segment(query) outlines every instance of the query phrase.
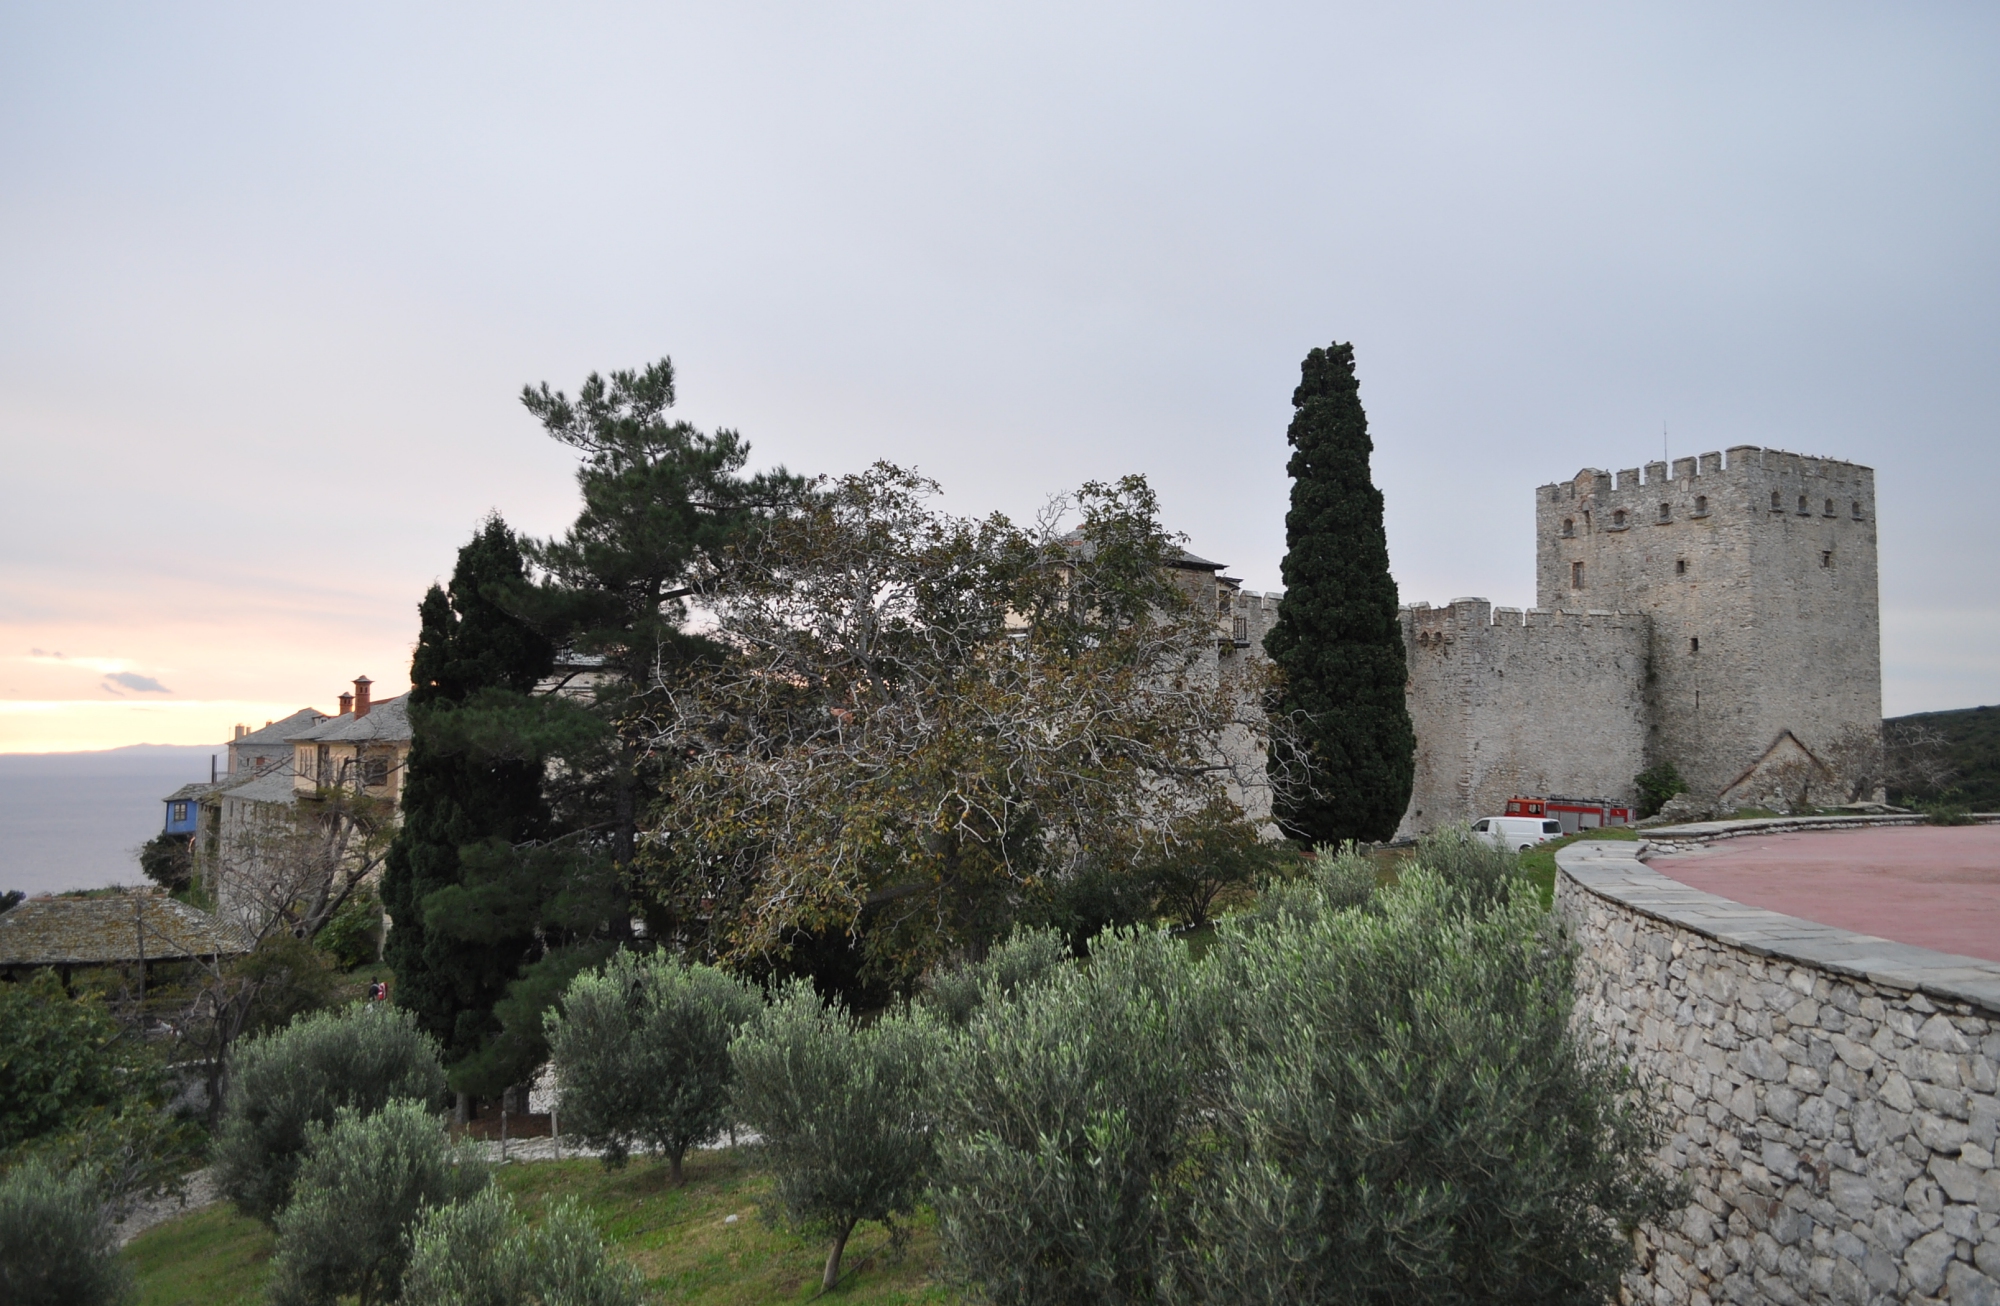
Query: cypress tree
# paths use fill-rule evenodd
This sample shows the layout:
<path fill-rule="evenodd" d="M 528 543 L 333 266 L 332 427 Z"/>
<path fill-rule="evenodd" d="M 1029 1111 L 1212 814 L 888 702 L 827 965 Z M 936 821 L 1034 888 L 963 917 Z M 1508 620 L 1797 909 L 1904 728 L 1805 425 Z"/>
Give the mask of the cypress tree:
<path fill-rule="evenodd" d="M 385 953 L 396 975 L 395 999 L 444 1045 L 448 1061 L 462 1060 L 497 1026 L 491 1011 L 535 944 L 531 919 L 469 931 L 427 927 L 425 900 L 467 881 L 463 851 L 493 841 L 516 845 L 547 834 L 547 809 L 542 796 L 542 762 L 538 756 L 505 756 L 464 746 L 465 722 L 453 719 L 475 701 L 491 713 L 495 697 L 524 696 L 554 667 L 551 643 L 497 601 L 508 588 L 526 582 L 520 542 L 495 514 L 460 551 L 448 590 L 433 586 L 420 604 L 421 632 L 413 657 L 411 703 L 413 738 L 402 799 L 402 823 L 384 871 L 383 897 L 393 922 Z"/>
<path fill-rule="evenodd" d="M 1314 842 L 1389 839 L 1408 804 L 1413 782 L 1415 739 L 1405 699 L 1407 668 L 1398 615 L 1398 593 L 1389 569 L 1382 494 L 1371 481 L 1372 444 L 1359 394 L 1351 344 L 1335 344 L 1305 357 L 1287 438 L 1294 451 L 1287 466 L 1293 480 L 1282 574 L 1286 596 L 1265 647 L 1284 675 L 1279 712 L 1292 720 L 1310 757 L 1311 787 L 1292 784 L 1274 759 L 1278 820 L 1289 835 Z"/>

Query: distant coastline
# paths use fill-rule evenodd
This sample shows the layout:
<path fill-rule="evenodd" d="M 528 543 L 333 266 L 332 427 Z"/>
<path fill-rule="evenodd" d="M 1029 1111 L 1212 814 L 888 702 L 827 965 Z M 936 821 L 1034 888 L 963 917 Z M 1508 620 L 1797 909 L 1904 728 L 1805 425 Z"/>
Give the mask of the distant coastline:
<path fill-rule="evenodd" d="M 184 784 L 208 778 L 211 757 L 226 757 L 224 746 L 139 745 L 85 752 L 0 754 L 0 891 L 19 890 L 32 894 L 145 882 L 134 859 L 137 847 L 162 828 L 164 795 Z"/>

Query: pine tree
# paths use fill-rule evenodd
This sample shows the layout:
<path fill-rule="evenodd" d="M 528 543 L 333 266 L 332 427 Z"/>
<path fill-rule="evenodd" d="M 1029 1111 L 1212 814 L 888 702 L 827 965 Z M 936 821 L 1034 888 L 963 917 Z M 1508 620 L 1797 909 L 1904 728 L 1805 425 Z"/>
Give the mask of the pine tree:
<path fill-rule="evenodd" d="M 1282 574 L 1286 597 L 1264 646 L 1285 675 L 1280 711 L 1291 718 L 1310 751 L 1311 789 L 1291 783 L 1274 758 L 1280 824 L 1294 837 L 1318 843 L 1391 838 L 1410 798 L 1414 767 L 1414 734 L 1405 699 L 1407 668 L 1398 617 L 1398 593 L 1389 568 L 1382 495 L 1372 482 L 1369 463 L 1372 446 L 1359 394 L 1351 344 L 1335 344 L 1305 357 L 1287 438 L 1294 450 L 1287 469 L 1293 480 Z"/>
<path fill-rule="evenodd" d="M 448 590 L 432 586 L 420 606 L 421 631 L 412 662 L 411 711 L 414 731 L 402 801 L 403 822 L 384 872 L 383 897 L 394 924 L 385 951 L 397 978 L 394 995 L 445 1048 L 448 1062 L 465 1059 L 497 1027 L 491 1011 L 535 944 L 531 919 L 471 922 L 437 919 L 435 895 L 467 885 L 463 851 L 497 841 L 509 847 L 549 834 L 540 756 L 503 756 L 467 745 L 464 712 L 474 703 L 490 711 L 516 705 L 554 665 L 551 644 L 498 603 L 507 586 L 524 582 L 521 545 L 497 514 L 460 551 Z"/>

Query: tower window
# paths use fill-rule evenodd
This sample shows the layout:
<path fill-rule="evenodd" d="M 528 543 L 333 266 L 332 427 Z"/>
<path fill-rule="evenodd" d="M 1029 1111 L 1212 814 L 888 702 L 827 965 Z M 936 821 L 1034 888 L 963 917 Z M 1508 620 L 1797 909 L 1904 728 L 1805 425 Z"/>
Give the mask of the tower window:
<path fill-rule="evenodd" d="M 1572 562 L 1572 588 L 1580 589 L 1585 586 L 1585 564 L 1581 561 Z"/>
<path fill-rule="evenodd" d="M 1659 504 L 1658 520 L 1662 522 L 1669 522 L 1672 518 L 1671 503 L 1663 503 Z"/>
<path fill-rule="evenodd" d="M 1775 490 L 1771 493 L 1770 500 L 1770 508 L 1774 511 L 1782 511 L 1781 493 Z"/>
<path fill-rule="evenodd" d="M 1821 562 L 1820 564 L 1822 568 L 1830 568 L 1832 563 L 1832 551 L 1823 551 L 1821 554 Z"/>
<path fill-rule="evenodd" d="M 1562 525 L 1562 529 L 1561 533 L 1564 538 L 1573 538 L 1575 535 L 1575 523 L 1573 518 L 1564 518 Z"/>
<path fill-rule="evenodd" d="M 1698 653 L 1700 648 L 1699 637 L 1691 637 L 1690 642 L 1690 653 Z"/>
<path fill-rule="evenodd" d="M 1685 575 L 1687 570 L 1687 564 L 1685 559 L 1677 559 L 1675 563 L 1675 573 L 1678 575 Z"/>
<path fill-rule="evenodd" d="M 1807 496 L 1799 495 L 1797 502 L 1797 513 L 1800 515 L 1808 515 L 1810 511 Z"/>
<path fill-rule="evenodd" d="M 1823 515 L 1831 517 L 1835 514 L 1834 500 L 1829 498 L 1824 501 Z"/>
<path fill-rule="evenodd" d="M 1612 526 L 1613 529 L 1623 529 L 1626 525 L 1627 513 L 1622 509 L 1614 511 Z"/>
<path fill-rule="evenodd" d="M 1861 502 L 1857 500 L 1852 502 L 1851 513 L 1852 517 L 1857 520 L 1861 519 L 1863 515 Z"/>
<path fill-rule="evenodd" d="M 1697 496 L 1695 500 L 1694 509 L 1694 515 L 1699 516 L 1705 516 L 1708 512 L 1708 501 L 1706 496 Z"/>

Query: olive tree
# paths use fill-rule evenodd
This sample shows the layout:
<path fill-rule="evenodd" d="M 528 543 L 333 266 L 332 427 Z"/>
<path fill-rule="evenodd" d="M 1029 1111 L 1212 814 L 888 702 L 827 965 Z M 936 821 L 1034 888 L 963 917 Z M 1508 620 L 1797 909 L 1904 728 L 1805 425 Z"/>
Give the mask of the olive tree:
<path fill-rule="evenodd" d="M 112 1306 L 129 1298 L 131 1278 L 116 1256 L 112 1233 L 101 1198 L 84 1171 L 61 1172 L 37 1160 L 16 1165 L 0 1176 L 0 1301 L 13 1306 Z"/>
<path fill-rule="evenodd" d="M 350 1296 L 361 1306 L 400 1299 L 410 1248 L 410 1233 L 424 1212 L 473 1194 L 488 1183 L 487 1171 L 468 1147 L 456 1148 L 448 1141 L 441 1117 L 419 1102 L 398 1099 L 369 1115 L 343 1106 L 330 1127 L 315 1123 L 307 1129 L 308 1151 L 299 1171 L 294 1198 L 278 1217 L 271 1297 L 274 1306 L 333 1306 Z"/>
<path fill-rule="evenodd" d="M 231 1060 L 223 1120 L 214 1146 L 217 1178 L 223 1192 L 246 1212 L 269 1222 L 287 1205 L 312 1126 L 329 1126 L 342 1108 L 365 1116 L 397 1098 L 441 1105 L 447 1087 L 434 1040 L 417 1028 L 412 1014 L 377 1004 L 356 1004 L 343 1010 L 304 1015 L 286 1027 L 239 1043 Z"/>
<path fill-rule="evenodd" d="M 761 1008 L 761 999 L 744 982 L 710 966 L 690 964 L 663 954 L 620 951 L 599 970 L 578 974 L 544 1022 L 560 1091 L 564 1124 L 584 1142 L 603 1149 L 607 1167 L 623 1167 L 634 1141 L 669 1158 L 673 1183 L 681 1183 L 685 1152 L 718 1137 L 729 1122 L 730 1043 L 742 1025 Z"/>
<path fill-rule="evenodd" d="M 1060 931 L 1054 929 L 1017 928 L 1015 933 L 980 960 L 940 966 L 927 977 L 918 1002 L 953 1027 L 963 1027 L 990 997 L 1006 999 L 1043 978 L 1048 972 L 1070 960 L 1070 946 Z"/>
<path fill-rule="evenodd" d="M 644 1300 L 639 1276 L 630 1266 L 607 1255 L 599 1235 L 572 1198 L 552 1206 L 537 1227 L 528 1228 L 505 1193 L 491 1186 L 462 1201 L 429 1209 L 412 1232 L 410 1261 L 403 1277 L 403 1297 L 426 1306 L 639 1306 Z"/>
<path fill-rule="evenodd" d="M 734 1099 L 738 1116 L 759 1134 L 771 1168 L 777 1200 L 796 1225 L 825 1231 L 832 1239 L 823 1274 L 823 1289 L 835 1287 L 845 1245 L 860 1220 L 879 1221 L 900 1238 L 892 1219 L 911 1210 L 923 1189 L 933 1138 L 922 1105 L 925 1060 L 936 1026 L 923 1013 L 894 1013 L 861 1027 L 842 1006 L 822 1004 L 809 981 L 794 980 L 777 1002 L 741 1033 L 730 1050 L 737 1077 Z"/>
<path fill-rule="evenodd" d="M 1663 1134 L 1642 1087 L 1609 1053 L 1586 1044 L 1573 1025 L 1572 951 L 1523 878 L 1499 879 L 1500 861 L 1454 838 L 1430 850 L 1447 873 L 1424 865 L 1424 855 L 1364 911 L 1328 911 L 1265 928 L 1226 927 L 1210 962 L 1232 1005 L 1222 1044 L 1229 1072 L 1203 1122 L 1207 1140 L 1182 1192 L 1185 1234 L 1172 1266 L 1176 1297 L 1208 1303 L 1609 1301 L 1630 1258 L 1629 1227 L 1671 1209 L 1673 1185 L 1648 1162 Z"/>
<path fill-rule="evenodd" d="M 1160 932 L 1119 932 L 1099 937 L 1087 967 L 1058 967 L 1007 1002 L 986 1003 L 937 1055 L 933 1099 L 940 1133 L 932 1190 L 942 1247 L 953 1274 L 997 1306 L 1153 1301 L 1172 1234 L 1171 1175 L 1187 1158 L 1199 1093 L 1218 1071 L 1213 1056 L 1215 998 L 1182 943 Z"/>

